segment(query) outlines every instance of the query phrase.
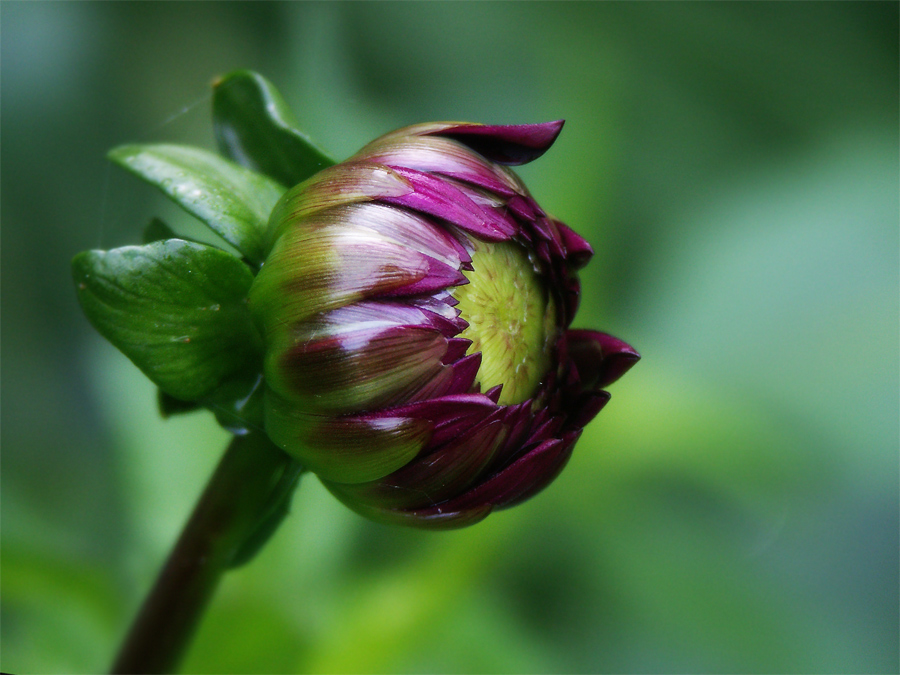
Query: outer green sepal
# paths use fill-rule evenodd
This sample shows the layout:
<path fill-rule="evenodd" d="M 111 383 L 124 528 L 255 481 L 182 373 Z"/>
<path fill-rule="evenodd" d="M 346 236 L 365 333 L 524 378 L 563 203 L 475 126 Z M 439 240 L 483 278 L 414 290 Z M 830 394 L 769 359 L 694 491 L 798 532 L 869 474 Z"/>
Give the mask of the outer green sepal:
<path fill-rule="evenodd" d="M 274 86 L 262 76 L 252 71 L 238 70 L 217 79 L 213 85 L 213 108 L 214 130 L 220 152 L 237 163 L 266 175 L 287 187 L 292 187 L 335 162 L 313 144 L 309 137 L 296 129 L 292 113 Z"/>
<path fill-rule="evenodd" d="M 263 244 L 269 215 L 284 191 L 283 187 L 269 178 L 201 149 L 187 146 L 163 145 L 128 145 L 115 148 L 108 155 L 109 159 L 156 187 L 187 211 L 199 219 L 251 261 L 258 264 L 264 260 L 266 252 Z"/>
<path fill-rule="evenodd" d="M 260 338 L 249 315 L 246 299 L 253 277 L 249 268 L 235 257 L 219 249 L 177 239 L 172 239 L 141 246 L 129 246 L 108 251 L 86 251 L 73 259 L 73 275 L 81 305 L 92 325 L 140 368 L 164 393 L 184 401 L 217 400 L 232 390 L 249 392 L 261 369 Z"/>

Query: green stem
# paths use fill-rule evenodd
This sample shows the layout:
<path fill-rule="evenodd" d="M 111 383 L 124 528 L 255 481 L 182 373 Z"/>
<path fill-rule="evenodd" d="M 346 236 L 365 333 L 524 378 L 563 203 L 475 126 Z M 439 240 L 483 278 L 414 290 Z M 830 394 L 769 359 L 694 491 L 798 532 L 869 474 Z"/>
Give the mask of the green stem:
<path fill-rule="evenodd" d="M 112 673 L 170 673 L 176 668 L 225 570 L 247 561 L 274 529 L 287 510 L 287 504 L 302 468 L 259 432 L 233 438 L 131 628 L 112 668 Z"/>

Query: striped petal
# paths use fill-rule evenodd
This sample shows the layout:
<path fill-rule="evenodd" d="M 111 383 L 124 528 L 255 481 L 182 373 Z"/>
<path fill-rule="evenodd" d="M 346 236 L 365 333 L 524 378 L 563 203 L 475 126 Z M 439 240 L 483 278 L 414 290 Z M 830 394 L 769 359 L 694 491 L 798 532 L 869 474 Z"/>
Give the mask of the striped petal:
<path fill-rule="evenodd" d="M 403 195 L 384 197 L 381 201 L 394 204 L 437 217 L 483 239 L 490 241 L 502 241 L 508 239 L 514 228 L 487 210 L 480 207 L 458 186 L 429 174 L 408 169 L 395 168 L 396 172 L 403 176 L 415 189 L 411 192 Z"/>
<path fill-rule="evenodd" d="M 446 338 L 452 338 L 466 326 L 454 309 L 445 304 L 437 302 L 429 302 L 430 297 L 406 299 L 379 299 L 363 301 L 335 309 L 303 325 L 302 334 L 303 338 L 367 326 L 372 327 L 386 327 L 400 325 L 411 325 L 434 329 L 442 333 Z"/>
<path fill-rule="evenodd" d="M 395 471 L 417 456 L 430 439 L 432 426 L 429 420 L 387 416 L 375 417 L 362 415 L 350 416 L 325 416 L 301 412 L 295 404 L 268 390 L 266 394 L 266 431 L 272 441 L 325 480 L 349 483 L 377 480 Z"/>
<path fill-rule="evenodd" d="M 481 394 L 456 394 L 409 404 L 369 414 L 374 417 L 399 417 L 429 420 L 433 426 L 431 445 L 437 447 L 456 438 L 468 429 L 480 424 L 499 408 L 492 400 Z"/>
<path fill-rule="evenodd" d="M 314 339 L 301 339 L 281 350 L 276 345 L 271 347 L 266 357 L 266 377 L 270 387 L 299 406 L 308 410 L 338 413 L 377 408 L 405 401 L 447 367 L 440 361 L 447 347 L 446 340 L 438 330 L 411 326 L 368 327 L 364 324 L 362 328 L 350 329 Z"/>
<path fill-rule="evenodd" d="M 418 458 L 397 471 L 375 482 L 349 485 L 329 485 L 329 489 L 343 493 L 347 498 L 370 503 L 377 503 L 388 509 L 414 509 L 428 507 L 444 501 L 468 488 L 490 462 L 505 433 L 505 427 L 496 420 L 468 430 L 464 436 L 425 457 Z"/>
<path fill-rule="evenodd" d="M 355 230 L 332 222 L 330 217 L 324 215 L 303 220 L 303 226 L 286 231 L 276 242 L 266 263 L 258 274 L 250 291 L 250 307 L 268 332 L 277 332 L 279 327 L 304 320 L 316 314 L 368 298 L 406 295 L 439 291 L 447 287 L 467 283 L 464 275 L 458 270 L 436 259 L 395 243 L 365 229 Z"/>
<path fill-rule="evenodd" d="M 465 145 L 453 140 L 436 136 L 407 136 L 400 138 L 382 138 L 366 147 L 352 159 L 359 161 L 365 161 L 392 166 L 399 166 L 425 172 L 438 174 L 470 183 L 505 197 L 511 197 L 518 194 L 518 183 L 510 178 L 509 173 L 473 154 Z"/>
<path fill-rule="evenodd" d="M 341 210 L 341 220 L 354 231 L 362 233 L 376 233 L 381 238 L 436 259 L 458 270 L 462 261 L 470 259 L 465 250 L 461 248 L 455 237 L 432 219 L 410 211 L 386 204 L 372 202 L 351 205 Z"/>
<path fill-rule="evenodd" d="M 387 166 L 362 163 L 345 162 L 325 169 L 287 191 L 277 203 L 270 217 L 267 235 L 269 246 L 293 223 L 325 210 L 354 203 L 371 201 L 383 197 L 397 197 L 414 190 L 405 179 Z"/>

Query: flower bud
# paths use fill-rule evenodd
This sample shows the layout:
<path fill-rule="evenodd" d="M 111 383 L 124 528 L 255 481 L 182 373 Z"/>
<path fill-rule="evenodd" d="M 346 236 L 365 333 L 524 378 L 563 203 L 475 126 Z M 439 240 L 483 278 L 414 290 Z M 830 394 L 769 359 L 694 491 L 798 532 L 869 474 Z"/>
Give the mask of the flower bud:
<path fill-rule="evenodd" d="M 507 507 L 531 497 L 552 481 L 566 463 L 583 428 L 610 398 L 604 389 L 638 360 L 638 353 L 622 341 L 600 332 L 568 329 L 578 305 L 580 287 L 576 273 L 593 255 L 587 241 L 543 211 L 508 165 L 524 164 L 542 155 L 558 136 L 562 121 L 512 127 L 440 122 L 413 126 L 380 137 L 345 162 L 323 170 L 287 192 L 272 211 L 264 244 L 265 260 L 249 291 L 249 309 L 264 338 L 265 428 L 272 440 L 318 475 L 328 489 L 351 508 L 374 519 L 426 527 L 458 527 L 478 521 L 495 508 Z"/>

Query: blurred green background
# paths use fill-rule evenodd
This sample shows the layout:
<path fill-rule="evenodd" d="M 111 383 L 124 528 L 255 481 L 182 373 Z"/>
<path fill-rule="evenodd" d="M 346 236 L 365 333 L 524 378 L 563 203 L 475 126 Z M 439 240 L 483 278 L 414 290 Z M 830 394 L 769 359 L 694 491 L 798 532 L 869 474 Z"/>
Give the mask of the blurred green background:
<path fill-rule="evenodd" d="M 212 147 L 209 85 L 214 76 L 239 67 L 257 69 L 278 85 L 306 130 L 335 157 L 344 158 L 373 137 L 402 125 L 438 118 L 511 123 L 566 118 L 568 124 L 551 152 L 521 172 L 542 205 L 590 239 L 598 253 L 585 272 L 580 326 L 601 327 L 635 344 L 645 359 L 612 390 L 612 402 L 586 431 L 566 472 L 538 498 L 466 530 L 441 534 L 393 529 L 364 521 L 333 500 L 312 476 L 303 479 L 291 516 L 255 563 L 225 577 L 185 665 L 185 672 L 412 673 L 685 672 L 898 673 L 898 372 L 898 3 L 478 3 L 2 3 L 2 670 L 15 673 L 102 672 L 227 441 L 207 413 L 162 422 L 155 412 L 154 390 L 135 368 L 91 330 L 76 304 L 68 263 L 77 251 L 134 243 L 152 214 L 184 229 L 197 228 L 152 190 L 106 164 L 105 150 L 120 143 L 170 141 Z"/>

